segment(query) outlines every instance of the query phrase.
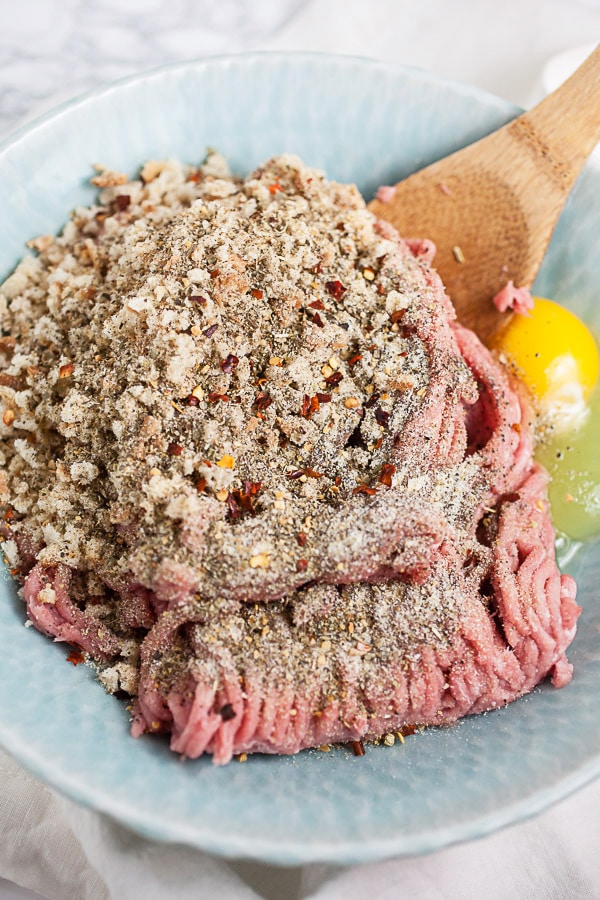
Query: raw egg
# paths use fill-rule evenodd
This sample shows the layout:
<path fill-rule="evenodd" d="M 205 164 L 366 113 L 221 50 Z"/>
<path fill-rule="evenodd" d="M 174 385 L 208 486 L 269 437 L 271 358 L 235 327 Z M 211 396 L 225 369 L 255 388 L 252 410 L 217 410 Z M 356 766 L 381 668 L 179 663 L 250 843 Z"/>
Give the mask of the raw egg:
<path fill-rule="evenodd" d="M 584 541 L 600 533 L 600 454 L 598 450 L 600 443 L 600 389 L 594 391 L 590 404 L 590 413 L 583 424 L 573 432 L 553 435 L 538 445 L 535 455 L 550 473 L 549 496 L 554 522 L 559 531 L 576 541 Z"/>
<path fill-rule="evenodd" d="M 549 495 L 555 525 L 562 535 L 578 543 L 600 533 L 600 386 L 596 386 L 600 367 L 599 354 L 595 339 L 583 322 L 571 312 L 553 301 L 543 298 L 534 298 L 534 305 L 529 314 L 513 314 L 490 343 L 502 359 L 527 386 L 539 417 L 537 430 L 539 441 L 535 455 L 550 473 Z"/>
<path fill-rule="evenodd" d="M 587 416 L 587 406 L 598 378 L 600 363 L 597 345 L 586 325 L 574 314 L 562 306 L 548 299 L 535 297 L 532 311 L 526 314 L 513 314 L 492 340 L 492 347 L 499 351 L 502 360 L 510 366 L 529 389 L 542 426 L 548 425 L 556 432 L 567 431 L 577 427 Z"/>

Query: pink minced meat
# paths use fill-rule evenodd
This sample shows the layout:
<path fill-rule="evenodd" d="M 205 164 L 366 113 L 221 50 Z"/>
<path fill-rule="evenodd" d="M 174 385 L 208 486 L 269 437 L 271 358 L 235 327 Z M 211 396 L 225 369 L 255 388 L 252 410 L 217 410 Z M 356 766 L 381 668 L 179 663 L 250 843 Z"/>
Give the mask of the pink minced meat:
<path fill-rule="evenodd" d="M 394 197 L 396 193 L 396 187 L 387 185 L 383 185 L 378 188 L 376 195 L 377 199 L 385 203 L 390 202 Z"/>
<path fill-rule="evenodd" d="M 499 312 L 513 311 L 518 314 L 527 315 L 533 309 L 534 301 L 529 289 L 525 287 L 517 288 L 510 279 L 503 289 L 493 298 L 493 302 Z"/>
<path fill-rule="evenodd" d="M 421 590 L 399 583 L 376 586 L 358 585 L 326 589 L 332 596 L 311 597 L 324 589 L 310 588 L 306 593 L 307 617 L 302 618 L 302 599 L 297 599 L 293 614 L 285 601 L 259 608 L 237 605 L 216 616 L 209 607 L 177 608 L 166 614 L 147 638 L 143 649 L 142 678 L 132 733 L 171 731 L 171 748 L 189 758 L 212 752 L 214 762 L 222 765 L 241 752 L 292 753 L 318 744 L 373 738 L 409 725 L 450 724 L 460 717 L 502 706 L 533 688 L 547 674 L 557 687 L 567 683 L 572 673 L 564 653 L 574 634 L 578 612 L 573 579 L 559 573 L 554 561 L 553 532 L 544 495 L 547 475 L 534 463 L 519 488 L 518 499 L 499 500 L 485 540 L 493 547 L 485 581 L 492 589 L 487 606 L 472 576 L 452 553 L 438 556 L 434 575 L 449 596 L 440 619 L 456 616 L 454 632 L 448 640 L 439 640 L 443 624 L 432 618 L 420 644 L 413 644 L 403 636 L 401 607 L 414 614 L 424 602 Z M 361 613 L 366 618 L 370 644 L 355 640 L 345 628 L 334 652 L 323 653 L 323 644 Z M 191 664 L 180 666 L 183 652 Z M 388 639 L 390 629 L 397 635 L 393 642 Z M 284 659 L 286 667 L 271 661 Z"/>
<path fill-rule="evenodd" d="M 572 669 L 564 654 L 574 635 L 579 610 L 573 578 L 560 574 L 554 556 L 554 535 L 546 496 L 547 474 L 532 458 L 527 410 L 505 374 L 472 333 L 455 325 L 457 341 L 480 386 L 479 402 L 465 414 L 470 441 L 466 452 L 478 456 L 484 468 L 494 474 L 472 513 L 471 543 L 462 546 L 443 541 L 431 559 L 429 578 L 421 584 L 397 580 L 380 584 L 316 585 L 271 604 L 181 604 L 164 614 L 143 643 L 140 687 L 132 733 L 170 732 L 172 749 L 189 758 L 211 753 L 216 764 L 224 764 L 239 752 L 290 753 L 323 743 L 368 739 L 412 725 L 447 725 L 466 715 L 500 707 L 529 691 L 547 675 L 558 688 L 570 681 Z"/>
<path fill-rule="evenodd" d="M 69 593 L 71 578 L 71 571 L 65 564 L 50 568 L 36 564 L 24 580 L 24 596 L 29 617 L 39 631 L 58 640 L 75 645 L 86 651 L 94 658 L 108 660 L 119 651 L 119 642 L 107 627 L 79 608 L 71 599 Z"/>

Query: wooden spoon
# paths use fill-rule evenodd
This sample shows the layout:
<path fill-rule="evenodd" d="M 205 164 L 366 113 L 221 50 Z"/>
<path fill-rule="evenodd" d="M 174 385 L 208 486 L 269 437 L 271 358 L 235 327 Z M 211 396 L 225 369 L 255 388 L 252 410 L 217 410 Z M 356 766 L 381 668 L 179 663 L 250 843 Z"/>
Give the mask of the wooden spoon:
<path fill-rule="evenodd" d="M 600 45 L 562 86 L 532 109 L 490 135 L 420 171 L 398 184 L 389 203 L 374 199 L 368 206 L 376 216 L 392 223 L 404 237 L 430 237 L 437 246 L 435 264 L 456 307 L 459 319 L 486 341 L 507 314 L 499 314 L 491 300 L 511 279 L 518 287 L 530 287 L 538 271 L 565 200 L 585 161 L 600 138 Z"/>

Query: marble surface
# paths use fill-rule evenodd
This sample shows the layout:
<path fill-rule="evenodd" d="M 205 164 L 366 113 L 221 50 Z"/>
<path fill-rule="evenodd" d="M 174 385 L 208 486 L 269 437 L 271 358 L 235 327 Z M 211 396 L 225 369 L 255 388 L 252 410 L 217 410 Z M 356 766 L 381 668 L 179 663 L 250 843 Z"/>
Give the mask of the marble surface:
<path fill-rule="evenodd" d="M 0 131 L 6 130 L 19 120 L 60 100 L 141 69 L 204 55 L 237 51 L 256 46 L 282 28 L 301 4 L 301 0 L 253 0 L 252 4 L 239 0 L 124 0 L 22 0 L 4 11 L 0 41 Z"/>
<path fill-rule="evenodd" d="M 19 0 L 13 3 L 3 0 L 0 36 L 0 136 L 60 101 L 120 77 L 158 65 L 206 55 L 247 50 L 311 50 L 365 56 L 417 66 L 476 85 L 526 107 L 541 96 L 543 71 L 550 57 L 600 38 L 600 5 L 597 0 L 459 0 L 430 0 L 419 5 L 402 0 L 289 0 Z M 511 835 L 525 847 L 531 847 L 529 872 L 526 854 L 512 856 L 522 870 L 516 895 L 542 900 L 549 896 L 575 899 L 600 897 L 600 871 L 593 857 L 593 842 L 574 827 L 588 821 L 593 836 L 600 828 L 597 812 L 600 790 L 596 784 L 533 822 L 455 852 L 456 865 L 464 871 L 476 858 L 490 865 L 506 850 Z M 449 878 L 449 850 L 422 862 L 410 860 L 354 870 L 311 872 L 275 870 L 265 866 L 238 866 L 235 877 L 248 886 L 248 897 L 289 898 L 308 895 L 333 897 L 398 897 L 397 884 L 413 885 L 416 898 L 442 896 L 429 892 L 435 877 Z M 0 899 L 20 900 L 37 896 L 13 884 L 19 882 L 62 900 L 59 888 L 44 879 L 44 855 L 9 868 L 0 847 Z M 549 894 L 538 872 L 560 865 L 572 888 Z M 30 816 L 34 802 L 48 802 L 46 789 L 33 785 L 24 809 Z M 471 887 L 449 888 L 444 898 L 478 897 L 474 874 Z M 582 838 L 577 846 L 569 837 L 568 822 L 574 822 L 573 832 Z M 0 800 L 0 809 L 12 800 L 6 793 Z M 499 883 L 506 874 L 498 868 L 494 877 Z M 482 864 L 478 884 L 485 884 Z M 218 896 L 233 896 L 225 887 Z M 15 768 L 14 784 L 22 777 Z"/>
<path fill-rule="evenodd" d="M 475 84 L 525 106 L 539 91 L 539 75 L 547 58 L 571 46 L 587 43 L 600 33 L 600 6 L 593 0 L 503 0 L 502 5 L 493 0 L 430 0 L 422 5 L 399 0 L 309 0 L 21 0 L 12 4 L 4 0 L 0 33 L 0 136 L 21 121 L 65 98 L 148 67 L 210 54 L 253 49 L 312 50 L 367 56 L 417 66 Z"/>

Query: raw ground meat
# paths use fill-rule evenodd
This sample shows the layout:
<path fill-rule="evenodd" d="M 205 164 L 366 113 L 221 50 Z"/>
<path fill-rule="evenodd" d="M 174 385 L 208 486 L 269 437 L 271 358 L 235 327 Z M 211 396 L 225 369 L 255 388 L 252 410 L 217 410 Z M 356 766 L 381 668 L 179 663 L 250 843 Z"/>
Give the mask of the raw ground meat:
<path fill-rule="evenodd" d="M 2 372 L 0 380 L 4 552 L 22 583 L 28 616 L 40 631 L 83 649 L 107 688 L 134 696 L 132 734 L 170 732 L 172 750 L 192 758 L 208 752 L 221 765 L 239 752 L 289 753 L 328 742 L 370 739 L 414 725 L 442 724 L 510 702 L 549 675 L 559 687 L 571 678 L 565 652 L 575 633 L 575 583 L 557 569 L 544 472 L 532 459 L 531 413 L 517 386 L 473 334 L 460 326 L 432 264 L 434 248 L 429 241 L 403 241 L 390 226 L 374 220 L 354 188 L 331 183 L 290 155 L 273 159 L 241 182 L 214 153 L 198 168 L 163 162 L 147 163 L 136 182 L 104 169 L 93 181 L 102 189 L 97 206 L 77 210 L 59 238 L 42 237 L 0 290 Z"/>

